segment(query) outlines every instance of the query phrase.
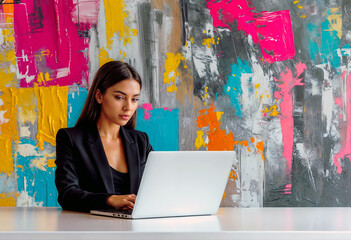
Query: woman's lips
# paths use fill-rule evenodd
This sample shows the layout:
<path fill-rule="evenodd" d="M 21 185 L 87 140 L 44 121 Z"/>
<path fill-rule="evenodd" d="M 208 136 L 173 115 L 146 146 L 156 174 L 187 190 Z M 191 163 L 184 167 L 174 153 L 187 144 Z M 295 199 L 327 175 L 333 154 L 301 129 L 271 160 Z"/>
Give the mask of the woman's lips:
<path fill-rule="evenodd" d="M 124 120 L 129 120 L 130 116 L 131 115 L 119 115 L 121 119 L 122 118 Z"/>

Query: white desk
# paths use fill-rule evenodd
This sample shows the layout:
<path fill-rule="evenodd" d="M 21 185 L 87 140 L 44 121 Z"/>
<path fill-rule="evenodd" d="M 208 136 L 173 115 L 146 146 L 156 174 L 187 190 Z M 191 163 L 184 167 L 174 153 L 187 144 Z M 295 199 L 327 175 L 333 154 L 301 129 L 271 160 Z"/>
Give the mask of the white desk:
<path fill-rule="evenodd" d="M 231 208 L 221 208 L 217 215 L 209 216 L 128 220 L 97 216 L 88 214 L 65 211 L 55 208 L 20 208 L 0 207 L 0 239 L 33 239 L 37 240 L 44 239 L 97 239 L 101 240 L 110 239 L 199 239 L 265 239 L 269 240 L 276 239 L 319 239 L 351 239 L 351 208 Z"/>

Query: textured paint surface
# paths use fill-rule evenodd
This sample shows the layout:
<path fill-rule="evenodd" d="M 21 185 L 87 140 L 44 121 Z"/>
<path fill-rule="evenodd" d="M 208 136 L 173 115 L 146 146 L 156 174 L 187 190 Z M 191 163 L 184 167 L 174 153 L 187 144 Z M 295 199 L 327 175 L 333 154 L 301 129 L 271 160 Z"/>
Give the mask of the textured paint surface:
<path fill-rule="evenodd" d="M 85 101 L 90 85 L 99 66 L 111 60 L 122 60 L 134 66 L 141 75 L 143 83 L 137 117 L 137 129 L 147 132 L 155 150 L 190 150 L 197 151 L 220 150 L 234 150 L 235 157 L 222 200 L 222 206 L 252 207 L 270 207 L 297 206 L 302 207 L 351 206 L 351 102 L 351 25 L 348 20 L 351 16 L 351 1 L 210 0 L 206 1 L 140 0 L 135 1 L 117 0 L 23 0 L 0 3 L 0 206 L 58 206 L 56 189 L 54 184 L 55 136 L 59 127 L 74 126 Z"/>
<path fill-rule="evenodd" d="M 150 118 L 146 119 L 145 117 L 145 113 L 142 109 L 138 109 L 137 114 L 137 125 L 136 129 L 148 133 L 150 143 L 156 151 L 176 151 L 180 149 L 178 149 L 179 129 L 179 112 L 176 108 L 171 111 L 160 109 L 154 109 L 150 110 L 151 114 Z"/>

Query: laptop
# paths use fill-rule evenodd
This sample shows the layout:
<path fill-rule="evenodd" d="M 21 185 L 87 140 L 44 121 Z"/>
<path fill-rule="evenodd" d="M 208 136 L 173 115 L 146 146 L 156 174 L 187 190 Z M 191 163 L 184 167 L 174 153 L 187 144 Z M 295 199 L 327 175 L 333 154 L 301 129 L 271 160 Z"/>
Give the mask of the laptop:
<path fill-rule="evenodd" d="M 233 162 L 235 158 L 235 152 L 231 151 L 152 151 L 149 155 L 137 195 L 136 201 L 133 209 L 129 212 L 110 209 L 108 210 L 90 210 L 91 214 L 115 217 L 136 219 L 141 218 L 175 217 L 182 216 L 209 215 L 216 214 L 220 205 Z"/>

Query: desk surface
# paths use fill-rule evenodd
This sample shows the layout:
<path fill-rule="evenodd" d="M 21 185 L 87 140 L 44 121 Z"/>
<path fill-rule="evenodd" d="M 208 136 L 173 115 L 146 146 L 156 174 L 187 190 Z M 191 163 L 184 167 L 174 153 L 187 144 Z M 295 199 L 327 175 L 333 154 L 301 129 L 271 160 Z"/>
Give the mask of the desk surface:
<path fill-rule="evenodd" d="M 311 239 L 351 239 L 351 208 L 220 208 L 217 215 L 205 216 L 148 219 L 128 220 L 98 216 L 82 213 L 63 211 L 57 208 L 20 208 L 0 207 L 0 239 L 202 239 Z"/>

